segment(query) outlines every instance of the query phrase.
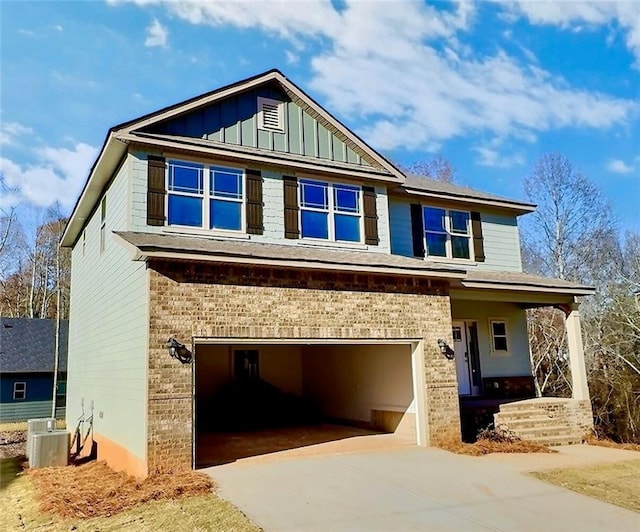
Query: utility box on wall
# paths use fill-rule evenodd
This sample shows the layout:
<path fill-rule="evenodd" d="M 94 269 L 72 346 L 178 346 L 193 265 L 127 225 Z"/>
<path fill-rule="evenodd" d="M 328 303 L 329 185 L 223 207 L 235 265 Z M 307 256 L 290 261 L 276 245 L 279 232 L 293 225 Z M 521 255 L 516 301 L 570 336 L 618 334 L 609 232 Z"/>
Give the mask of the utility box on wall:
<path fill-rule="evenodd" d="M 34 468 L 64 466 L 68 465 L 69 457 L 70 434 L 65 430 L 58 430 L 49 432 L 39 432 L 35 433 L 31 436 L 31 440 L 29 459 L 29 467 Z"/>

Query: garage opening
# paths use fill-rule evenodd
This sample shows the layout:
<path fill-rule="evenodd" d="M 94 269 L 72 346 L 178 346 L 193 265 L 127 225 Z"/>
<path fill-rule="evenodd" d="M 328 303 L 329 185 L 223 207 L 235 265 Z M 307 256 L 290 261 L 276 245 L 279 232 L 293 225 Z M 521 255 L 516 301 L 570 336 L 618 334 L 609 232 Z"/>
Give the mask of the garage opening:
<path fill-rule="evenodd" d="M 330 452 L 362 446 L 391 445 L 415 445 L 417 440 L 414 365 L 411 344 L 223 344 L 200 343 L 195 348 L 195 467 L 203 467 L 225 463 L 252 456 L 305 448 L 322 444 Z"/>

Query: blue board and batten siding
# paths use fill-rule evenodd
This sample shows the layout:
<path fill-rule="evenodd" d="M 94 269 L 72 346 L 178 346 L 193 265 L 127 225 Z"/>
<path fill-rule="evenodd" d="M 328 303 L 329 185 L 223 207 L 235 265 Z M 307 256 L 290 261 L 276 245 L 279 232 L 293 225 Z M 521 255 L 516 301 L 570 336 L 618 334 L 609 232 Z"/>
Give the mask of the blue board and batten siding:
<path fill-rule="evenodd" d="M 49 373 L 40 374 L 28 373 L 24 374 L 16 373 L 2 375 L 0 379 L 0 422 L 6 422 L 23 421 L 33 418 L 50 417 L 52 406 L 53 376 Z M 13 399 L 14 385 L 17 381 L 26 383 L 25 399 Z M 65 413 L 64 406 L 56 409 L 56 418 L 63 418 Z"/>
<path fill-rule="evenodd" d="M 368 166 L 372 166 L 366 161 L 334 132 L 330 131 L 319 121 L 275 87 L 264 86 L 238 95 L 228 97 L 222 101 L 165 122 L 148 127 L 144 131 L 160 134 L 183 136 L 210 140 L 247 147 L 319 158 L 339 162 Z M 284 111 L 284 132 L 271 131 L 258 128 L 258 96 L 285 102 Z"/>

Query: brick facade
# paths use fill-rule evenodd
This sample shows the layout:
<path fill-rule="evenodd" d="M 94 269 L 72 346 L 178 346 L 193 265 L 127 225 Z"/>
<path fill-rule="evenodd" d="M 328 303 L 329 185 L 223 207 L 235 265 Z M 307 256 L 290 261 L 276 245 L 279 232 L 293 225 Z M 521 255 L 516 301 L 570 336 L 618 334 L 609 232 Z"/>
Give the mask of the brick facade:
<path fill-rule="evenodd" d="M 237 265 L 211 264 L 156 260 L 149 263 L 150 275 L 148 462 L 149 471 L 192 468 L 192 364 L 181 364 L 167 355 L 166 340 L 171 335 L 193 348 L 193 338 L 282 339 L 325 339 L 329 342 L 350 339 L 423 341 L 427 444 L 434 444 L 447 433 L 460 433 L 458 395 L 455 363 L 441 355 L 436 340 L 443 337 L 451 343 L 451 309 L 447 282 L 370 274 L 325 272 Z"/>

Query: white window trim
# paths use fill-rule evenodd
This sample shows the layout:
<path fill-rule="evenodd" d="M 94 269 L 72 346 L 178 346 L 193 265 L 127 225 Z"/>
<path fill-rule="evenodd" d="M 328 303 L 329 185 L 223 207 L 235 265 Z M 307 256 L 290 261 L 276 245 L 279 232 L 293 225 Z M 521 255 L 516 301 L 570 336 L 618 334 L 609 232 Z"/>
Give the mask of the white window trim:
<path fill-rule="evenodd" d="M 261 130 L 272 131 L 281 133 L 285 133 L 285 123 L 284 108 L 285 102 L 283 101 L 257 96 L 258 122 L 257 128 Z M 263 110 L 265 104 L 274 106 L 277 108 L 278 118 L 278 127 L 266 125 L 264 121 L 264 114 Z"/>
<path fill-rule="evenodd" d="M 451 261 L 470 263 L 476 263 L 475 258 L 475 251 L 473 243 L 473 236 L 471 224 L 471 212 L 463 209 L 452 209 L 435 205 L 426 204 L 422 204 L 421 209 L 423 233 L 422 235 L 425 254 L 425 260 L 446 262 Z M 427 231 L 425 217 L 425 208 L 441 209 L 445 211 L 445 227 L 444 231 L 435 231 L 431 230 Z M 427 232 L 447 235 L 445 246 L 446 252 L 446 256 L 432 255 L 428 255 L 428 248 L 426 236 Z M 459 236 L 469 238 L 469 258 L 453 258 L 452 236 Z M 467 234 L 453 233 L 450 211 L 461 212 L 468 214 L 467 229 Z"/>
<path fill-rule="evenodd" d="M 24 381 L 17 381 L 19 382 L 14 382 L 13 391 L 13 400 L 26 400 L 26 382 Z M 22 393 L 22 397 L 20 398 L 16 397 L 17 392 L 18 393 Z M 20 390 L 18 389 L 18 385 L 21 385 L 22 389 Z"/>
<path fill-rule="evenodd" d="M 488 318 L 489 327 L 490 345 L 491 356 L 501 357 L 510 356 L 511 338 L 509 331 L 509 321 L 505 318 L 498 317 Z M 504 323 L 505 329 L 505 333 L 504 337 L 506 341 L 507 346 L 507 350 L 495 350 L 495 339 L 493 327 L 493 323 Z M 502 335 L 498 335 L 498 337 L 502 337 Z"/>
<path fill-rule="evenodd" d="M 356 246 L 364 245 L 364 210 L 362 186 L 355 184 L 326 180 L 320 180 L 304 177 L 299 178 L 298 195 L 298 222 L 300 230 L 300 241 L 304 242 L 321 244 L 325 246 L 337 245 Z M 327 213 L 328 223 L 328 238 L 326 239 L 302 236 L 302 210 L 316 212 Z M 304 207 L 302 205 L 302 181 L 312 182 L 328 185 L 328 204 L 327 209 Z M 359 227 L 360 241 L 356 241 L 335 240 L 335 227 L 334 214 L 349 215 L 359 218 Z M 334 185 L 341 185 L 358 188 L 358 214 L 335 210 L 335 200 Z"/>
<path fill-rule="evenodd" d="M 167 161 L 165 173 L 165 207 L 166 219 L 164 230 L 168 232 L 178 232 L 187 234 L 192 232 L 214 236 L 242 236 L 247 235 L 246 230 L 246 170 L 242 168 L 198 161 L 192 161 L 176 158 L 172 158 Z M 169 224 L 169 195 L 177 195 L 202 199 L 202 226 L 194 226 L 175 224 Z M 169 179 L 171 163 L 181 163 L 202 165 L 203 177 L 202 194 L 170 190 Z M 210 217 L 210 199 L 222 199 L 236 202 L 241 204 L 241 211 L 240 230 L 213 228 L 209 229 Z M 211 180 L 210 172 L 212 168 L 227 169 L 241 174 L 242 198 L 236 199 L 211 195 Z"/>

